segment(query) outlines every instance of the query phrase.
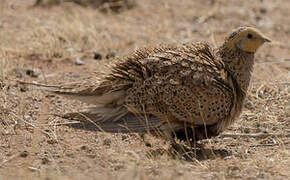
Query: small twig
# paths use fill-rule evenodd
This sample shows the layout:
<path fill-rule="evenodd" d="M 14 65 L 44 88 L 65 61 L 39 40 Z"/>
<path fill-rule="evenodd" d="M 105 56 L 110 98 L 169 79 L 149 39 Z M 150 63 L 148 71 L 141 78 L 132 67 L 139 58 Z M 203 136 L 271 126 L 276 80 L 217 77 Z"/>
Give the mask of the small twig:
<path fill-rule="evenodd" d="M 290 85 L 290 82 L 282 82 L 279 84 L 286 85 Z"/>
<path fill-rule="evenodd" d="M 262 62 L 258 62 L 258 64 L 277 64 L 286 63 L 290 63 L 290 59 L 283 59 L 285 60 L 275 61 Z"/>
<path fill-rule="evenodd" d="M 28 167 L 29 170 L 34 171 L 40 171 L 40 169 L 38 168 L 32 167 Z"/>
<path fill-rule="evenodd" d="M 237 137 L 246 138 L 258 138 L 273 137 L 290 137 L 290 134 L 280 134 L 266 133 L 262 133 L 246 134 L 232 134 L 226 133 L 228 134 L 221 134 L 220 137 L 226 137 L 239 138 Z"/>
<path fill-rule="evenodd" d="M 257 147 L 261 147 L 262 146 L 267 147 L 279 145 L 278 143 L 274 143 L 270 144 L 262 144 L 252 145 L 249 147 L 255 147 L 253 148 Z"/>
<path fill-rule="evenodd" d="M 279 143 L 274 139 L 272 139 L 273 143 L 265 144 L 261 144 L 253 145 L 249 146 L 254 148 L 257 147 L 262 147 L 260 146 L 266 147 L 279 145 Z"/>
<path fill-rule="evenodd" d="M 290 82 L 284 81 L 267 81 L 266 85 L 267 84 L 272 85 L 290 85 Z M 252 82 L 252 84 L 261 84 L 261 82 Z"/>
<path fill-rule="evenodd" d="M 59 123 L 49 124 L 43 124 L 43 126 L 55 126 L 66 125 L 75 124 L 79 124 L 82 122 L 78 121 L 72 121 L 70 122 Z"/>
<path fill-rule="evenodd" d="M 29 82 L 18 80 L 16 81 L 21 84 L 31 85 L 44 87 L 53 88 L 59 88 L 59 86 L 55 85 L 49 85 L 36 82 Z"/>

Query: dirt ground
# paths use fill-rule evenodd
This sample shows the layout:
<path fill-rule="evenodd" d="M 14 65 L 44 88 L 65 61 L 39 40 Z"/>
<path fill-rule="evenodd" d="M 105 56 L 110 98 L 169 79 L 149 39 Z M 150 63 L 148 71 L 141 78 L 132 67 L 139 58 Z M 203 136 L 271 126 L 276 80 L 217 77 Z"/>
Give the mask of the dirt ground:
<path fill-rule="evenodd" d="M 118 13 L 112 12 L 104 13 L 92 8 L 66 3 L 49 8 L 33 7 L 34 1 L 30 0 L 1 0 L 0 5 L 0 143 L 0 179 L 167 179 L 288 179 L 290 175 L 290 68 L 290 0 L 270 0 L 249 1 L 198 0 L 194 1 L 182 0 L 139 0 L 133 8 Z M 176 157 L 168 153 L 168 142 L 148 136 L 145 143 L 138 134 L 114 134 L 100 133 L 82 126 L 74 129 L 67 121 L 50 114 L 77 111 L 87 106 L 76 101 L 72 101 L 28 86 L 21 85 L 19 81 L 35 82 L 53 84 L 82 81 L 83 78 L 96 76 L 114 56 L 122 56 L 140 47 L 165 43 L 205 40 L 216 46 L 221 44 L 225 36 L 235 28 L 244 25 L 251 25 L 256 27 L 273 40 L 272 44 L 264 46 L 258 51 L 251 84 L 243 112 L 237 121 L 222 135 L 213 139 L 203 141 L 204 149 Z M 258 133 L 266 136 L 254 136 Z"/>

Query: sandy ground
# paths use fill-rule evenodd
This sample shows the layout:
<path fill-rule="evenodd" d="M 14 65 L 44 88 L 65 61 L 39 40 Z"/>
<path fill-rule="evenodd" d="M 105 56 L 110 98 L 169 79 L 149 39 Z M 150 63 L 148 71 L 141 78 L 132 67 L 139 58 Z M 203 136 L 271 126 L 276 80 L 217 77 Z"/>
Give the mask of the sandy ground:
<path fill-rule="evenodd" d="M 290 0 L 265 1 L 241 1 L 203 0 L 192 1 L 184 0 L 140 0 L 134 8 L 118 13 L 103 13 L 95 9 L 85 8 L 69 3 L 50 8 L 30 8 L 34 2 L 30 0 L 0 1 L 1 10 L 0 22 L 0 179 L 170 179 L 288 179 L 290 175 L 290 88 L 290 44 L 288 40 L 290 36 Z M 202 40 L 207 41 L 216 46 L 222 43 L 224 37 L 234 28 L 244 25 L 253 25 L 275 41 L 271 45 L 264 45 L 256 55 L 256 61 L 252 80 L 244 110 L 239 119 L 222 135 L 216 138 L 203 141 L 204 150 L 182 154 L 177 157 L 168 153 L 168 142 L 148 136 L 145 143 L 137 134 L 114 134 L 98 133 L 84 126 L 73 127 L 66 121 L 50 114 L 57 113 L 70 112 L 82 109 L 87 105 L 44 92 L 34 88 L 21 85 L 18 81 L 23 81 L 53 84 L 81 81 L 85 78 L 96 76 L 114 56 L 121 56 L 140 47 L 163 43 L 184 42 Z M 256 133 L 272 134 L 272 136 L 254 137 Z M 101 60 L 94 59 L 95 54 L 101 54 Z M 76 59 L 82 59 L 81 65 L 76 65 Z"/>

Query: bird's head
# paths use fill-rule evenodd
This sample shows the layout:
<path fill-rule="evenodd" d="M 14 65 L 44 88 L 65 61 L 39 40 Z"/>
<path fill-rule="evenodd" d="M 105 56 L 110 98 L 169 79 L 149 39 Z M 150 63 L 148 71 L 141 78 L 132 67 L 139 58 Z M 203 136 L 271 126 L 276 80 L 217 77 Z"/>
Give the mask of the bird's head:
<path fill-rule="evenodd" d="M 255 53 L 259 47 L 265 43 L 266 42 L 271 42 L 271 40 L 263 35 L 263 34 L 256 29 L 252 27 L 241 27 L 237 29 L 231 34 L 231 35 L 226 38 L 224 45 L 225 46 L 230 49 L 234 50 L 237 48 L 245 52 L 251 53 Z"/>

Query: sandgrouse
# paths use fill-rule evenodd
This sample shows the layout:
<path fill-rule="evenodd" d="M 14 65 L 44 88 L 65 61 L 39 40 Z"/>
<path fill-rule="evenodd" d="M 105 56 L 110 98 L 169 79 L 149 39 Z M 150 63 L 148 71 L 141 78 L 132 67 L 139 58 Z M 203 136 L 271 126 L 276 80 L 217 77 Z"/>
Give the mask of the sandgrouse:
<path fill-rule="evenodd" d="M 97 124 L 100 129 L 106 132 L 150 132 L 157 131 L 169 138 L 176 137 L 182 140 L 186 138 L 194 139 L 195 141 L 216 136 L 227 128 L 240 114 L 249 84 L 254 62 L 254 55 L 258 48 L 266 42 L 271 42 L 263 34 L 253 27 L 240 27 L 228 36 L 220 47 L 215 49 L 205 42 L 197 42 L 175 45 L 164 45 L 157 47 L 140 49 L 129 55 L 119 59 L 113 63 L 109 74 L 103 77 L 99 83 L 90 86 L 68 89 L 60 88 L 51 90 L 56 93 L 64 95 L 72 99 L 77 99 L 95 106 L 86 111 L 66 114 L 62 117 L 83 120 L 88 119 Z"/>

